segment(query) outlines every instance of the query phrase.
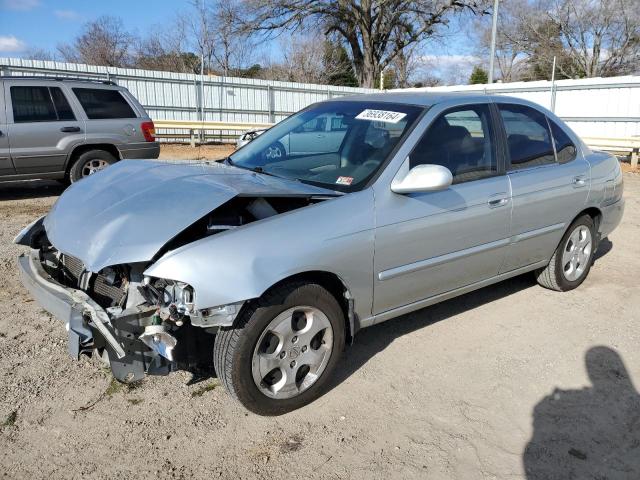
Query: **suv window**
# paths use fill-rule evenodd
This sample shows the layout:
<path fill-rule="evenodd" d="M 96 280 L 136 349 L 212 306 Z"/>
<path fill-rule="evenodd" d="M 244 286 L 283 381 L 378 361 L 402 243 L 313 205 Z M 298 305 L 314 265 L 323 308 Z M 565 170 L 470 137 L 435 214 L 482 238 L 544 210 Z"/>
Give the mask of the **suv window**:
<path fill-rule="evenodd" d="M 119 91 L 115 90 L 102 89 L 80 88 L 72 88 L 75 94 L 89 119 L 110 119 L 133 118 L 137 117 L 134 111 Z"/>
<path fill-rule="evenodd" d="M 76 120 L 73 112 L 61 89 L 57 87 L 27 86 L 12 86 L 10 89 L 14 121 L 16 123 L 39 122 L 66 120 Z"/>
<path fill-rule="evenodd" d="M 577 149 L 565 131 L 558 125 L 550 119 L 548 119 L 552 132 L 556 153 L 558 163 L 567 163 L 575 159 L 577 155 Z"/>
<path fill-rule="evenodd" d="M 555 163 L 555 157 L 546 116 L 540 112 L 528 106 L 512 104 L 499 104 L 498 106 L 503 122 L 506 134 L 509 154 L 512 168 L 518 169 Z"/>
<path fill-rule="evenodd" d="M 445 112 L 434 121 L 415 147 L 410 156 L 410 168 L 423 164 L 435 164 L 447 167 L 453 173 L 453 183 L 460 183 L 479 179 L 495 175 L 498 171 L 492 132 L 489 105 L 481 104 L 461 107 Z"/>

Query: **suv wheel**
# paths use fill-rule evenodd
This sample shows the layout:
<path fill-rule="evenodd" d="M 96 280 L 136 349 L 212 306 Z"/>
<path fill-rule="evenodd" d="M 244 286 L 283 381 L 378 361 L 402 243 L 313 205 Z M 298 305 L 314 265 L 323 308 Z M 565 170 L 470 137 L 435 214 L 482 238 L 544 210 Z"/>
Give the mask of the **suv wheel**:
<path fill-rule="evenodd" d="M 214 364 L 217 375 L 230 394 L 250 411 L 263 415 L 279 415 L 299 408 L 313 401 L 322 394 L 330 376 L 337 364 L 345 343 L 345 322 L 343 312 L 335 297 L 319 284 L 292 282 L 275 288 L 256 301 L 246 305 L 232 327 L 221 328 L 216 337 L 214 347 Z"/>
<path fill-rule="evenodd" d="M 72 183 L 99 171 L 116 162 L 118 160 L 110 153 L 103 150 L 91 150 L 81 154 L 73 164 L 69 172 L 69 178 Z"/>

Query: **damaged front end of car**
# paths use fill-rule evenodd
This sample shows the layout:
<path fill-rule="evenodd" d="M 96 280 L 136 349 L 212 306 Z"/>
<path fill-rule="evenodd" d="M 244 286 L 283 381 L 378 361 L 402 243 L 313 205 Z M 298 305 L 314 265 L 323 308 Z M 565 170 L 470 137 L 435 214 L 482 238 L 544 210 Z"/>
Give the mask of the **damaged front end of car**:
<path fill-rule="evenodd" d="M 115 378 L 127 382 L 139 380 L 147 374 L 164 375 L 178 369 L 208 368 L 212 365 L 213 341 L 218 328 L 232 325 L 248 298 L 221 305 L 198 304 L 198 294 L 189 283 L 166 278 L 157 278 L 144 273 L 163 256 L 199 240 L 215 235 L 225 234 L 256 221 L 314 204 L 330 197 L 307 192 L 284 193 L 267 186 L 247 192 L 248 187 L 225 190 L 213 181 L 208 186 L 212 203 L 206 215 L 173 227 L 158 209 L 156 220 L 145 210 L 147 229 L 140 228 L 141 216 L 124 199 L 116 207 L 94 207 L 95 212 L 79 212 L 75 205 L 85 205 L 86 191 L 90 190 L 92 179 L 87 179 L 64 194 L 47 217 L 42 217 L 27 227 L 16 237 L 15 242 L 29 247 L 29 251 L 17 258 L 23 283 L 42 307 L 64 322 L 69 338 L 68 351 L 76 360 L 80 355 L 97 356 L 110 365 Z M 114 233 L 110 226 L 123 218 L 128 221 Z M 174 182 L 181 181 L 182 176 L 176 172 Z M 185 212 L 180 221 L 188 220 L 189 214 Z M 118 165 L 109 169 L 117 173 Z"/>
<path fill-rule="evenodd" d="M 139 380 L 146 374 L 163 375 L 177 369 L 207 368 L 211 363 L 213 336 L 218 325 L 232 322 L 236 315 L 226 313 L 232 311 L 237 314 L 242 304 L 230 306 L 215 310 L 216 315 L 203 316 L 203 312 L 194 310 L 194 293 L 191 287 L 181 282 L 145 277 L 143 273 L 146 264 L 117 265 L 105 268 L 96 273 L 86 270 L 81 260 L 62 253 L 49 244 L 43 231 L 37 244 L 31 243 L 30 252 L 18 258 L 22 279 L 40 305 L 64 322 L 68 335 L 68 349 L 71 356 L 78 359 L 80 355 L 97 356 L 110 365 L 115 379 L 128 382 Z"/>

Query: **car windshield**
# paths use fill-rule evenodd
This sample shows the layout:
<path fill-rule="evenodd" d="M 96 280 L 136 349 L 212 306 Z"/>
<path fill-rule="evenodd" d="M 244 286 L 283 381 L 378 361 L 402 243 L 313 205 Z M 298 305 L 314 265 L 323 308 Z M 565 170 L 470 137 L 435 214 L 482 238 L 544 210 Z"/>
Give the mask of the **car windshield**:
<path fill-rule="evenodd" d="M 292 179 L 344 192 L 361 190 L 383 165 L 394 149 L 404 137 L 424 109 L 417 106 L 383 102 L 349 101 L 334 101 L 316 104 L 282 121 L 233 154 L 229 159 L 232 165 L 285 178 Z"/>

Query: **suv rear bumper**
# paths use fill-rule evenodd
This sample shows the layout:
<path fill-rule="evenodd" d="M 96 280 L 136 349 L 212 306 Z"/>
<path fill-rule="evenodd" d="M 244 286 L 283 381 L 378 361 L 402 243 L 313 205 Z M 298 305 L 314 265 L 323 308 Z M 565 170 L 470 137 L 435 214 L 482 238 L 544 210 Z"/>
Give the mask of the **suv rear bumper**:
<path fill-rule="evenodd" d="M 141 143 L 135 143 L 123 145 L 118 148 L 122 159 L 158 159 L 160 152 L 160 146 L 159 142 L 145 142 Z"/>

